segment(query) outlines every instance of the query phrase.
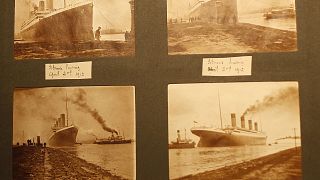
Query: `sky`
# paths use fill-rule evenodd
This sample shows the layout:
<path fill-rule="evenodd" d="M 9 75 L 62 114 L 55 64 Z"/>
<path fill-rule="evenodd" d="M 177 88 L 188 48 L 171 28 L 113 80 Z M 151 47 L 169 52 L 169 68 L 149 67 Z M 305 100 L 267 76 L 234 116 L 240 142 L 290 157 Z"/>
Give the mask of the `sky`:
<path fill-rule="evenodd" d="M 169 85 L 168 92 L 168 96 L 169 108 L 168 112 L 169 142 L 175 140 L 177 136 L 176 131 L 179 130 L 183 133 L 186 128 L 187 137 L 192 139 L 198 143 L 199 138 L 191 133 L 190 128 L 197 126 L 212 126 L 216 128 L 220 127 L 218 90 L 220 95 L 220 101 L 223 127 L 231 124 L 230 113 L 236 113 L 237 125 L 240 125 L 240 117 L 250 106 L 252 111 L 245 116 L 246 120 L 251 119 L 259 124 L 259 130 L 262 126 L 262 131 L 266 132 L 269 140 L 273 140 L 277 138 L 293 135 L 293 128 L 296 128 L 298 134 L 300 134 L 300 121 L 299 106 L 298 83 L 294 82 L 251 82 L 249 83 L 212 83 L 190 84 L 175 84 Z M 194 121 L 198 122 L 195 125 Z"/>
<path fill-rule="evenodd" d="M 288 7 L 295 1 L 293 0 L 237 0 L 238 10 L 239 15 L 254 11 L 261 9 L 269 8 L 275 6 L 288 6 Z M 188 13 L 189 9 L 189 3 L 191 7 L 196 4 L 199 0 L 168 0 L 167 3 L 168 8 L 167 12 L 168 18 L 174 18 L 184 16 Z M 210 0 L 204 0 L 205 2 Z"/>
<path fill-rule="evenodd" d="M 40 135 L 43 140 L 46 141 L 52 133 L 51 128 L 55 121 L 60 115 L 62 113 L 66 113 L 66 93 L 69 99 L 68 102 L 68 108 L 69 124 L 75 124 L 79 129 L 77 140 L 78 142 L 94 140 L 95 139 L 94 135 L 100 138 L 104 138 L 109 137 L 112 133 L 106 132 L 94 117 L 74 102 L 77 99 L 80 92 L 85 96 L 82 102 L 85 102 L 90 109 L 97 112 L 103 119 L 108 127 L 115 129 L 127 138 L 135 139 L 135 114 L 134 91 L 134 87 L 126 86 L 121 87 L 111 86 L 97 86 L 95 87 L 78 87 L 58 88 L 54 87 L 48 88 L 20 89 L 16 89 L 14 92 L 13 125 L 13 143 L 15 143 L 22 140 L 23 134 L 25 139 L 35 137 Z"/>
<path fill-rule="evenodd" d="M 104 28 L 107 26 L 108 28 L 112 28 L 126 30 L 131 30 L 131 12 L 130 7 L 129 0 L 93 0 L 94 5 L 93 12 L 93 28 L 96 29 L 100 26 Z M 18 33 L 23 22 L 28 19 L 29 9 L 29 5 L 25 2 L 29 1 L 33 2 L 37 4 L 38 0 L 15 0 L 15 33 Z M 54 8 L 59 8 L 63 7 L 63 0 L 54 0 Z M 68 3 L 76 2 L 81 1 L 89 1 L 87 0 L 67 0 Z"/>

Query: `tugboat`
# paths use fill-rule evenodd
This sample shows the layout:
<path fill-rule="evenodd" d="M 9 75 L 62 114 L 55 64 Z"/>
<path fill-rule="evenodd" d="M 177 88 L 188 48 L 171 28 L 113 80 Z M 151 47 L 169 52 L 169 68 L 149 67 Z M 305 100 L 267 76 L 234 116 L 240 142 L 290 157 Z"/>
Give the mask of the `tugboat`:
<path fill-rule="evenodd" d="M 97 137 L 94 143 L 95 144 L 127 144 L 132 142 L 132 140 L 130 139 L 125 139 L 125 137 L 120 135 L 117 132 L 115 137 L 113 132 L 112 131 L 112 135 L 107 138 L 98 139 Z"/>
<path fill-rule="evenodd" d="M 178 149 L 191 148 L 195 148 L 195 142 L 190 139 L 187 139 L 186 136 L 186 129 L 185 132 L 185 138 L 183 139 L 182 140 L 180 136 L 180 132 L 181 131 L 177 130 L 177 139 L 176 141 L 172 141 L 170 145 L 169 143 L 169 149 Z"/>
<path fill-rule="evenodd" d="M 291 3 L 290 7 L 286 8 L 282 8 L 272 9 L 269 10 L 263 15 L 266 20 L 271 19 L 288 18 L 294 18 L 296 17 L 295 8 L 295 3 L 294 1 L 292 2 Z"/>

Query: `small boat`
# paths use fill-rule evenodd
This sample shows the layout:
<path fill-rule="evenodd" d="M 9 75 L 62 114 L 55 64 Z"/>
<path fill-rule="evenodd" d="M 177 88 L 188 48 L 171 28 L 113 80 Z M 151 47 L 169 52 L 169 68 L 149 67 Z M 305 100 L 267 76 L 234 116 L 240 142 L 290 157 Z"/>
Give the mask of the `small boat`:
<path fill-rule="evenodd" d="M 169 143 L 169 149 L 179 149 L 190 148 L 194 148 L 195 146 L 195 142 L 190 139 L 187 139 L 186 136 L 186 129 L 185 132 L 185 139 L 181 139 L 180 135 L 180 131 L 178 130 L 177 129 L 177 134 L 178 136 L 176 141 L 172 141 L 170 145 Z"/>
<path fill-rule="evenodd" d="M 99 139 L 97 137 L 94 143 L 95 144 L 127 144 L 132 142 L 132 140 L 130 139 L 125 139 L 125 137 L 117 134 L 118 135 L 114 136 L 113 132 L 112 135 L 107 138 L 103 138 Z"/>
<path fill-rule="evenodd" d="M 273 9 L 268 11 L 264 14 L 264 18 L 267 19 L 271 19 L 288 18 L 295 18 L 296 14 L 295 13 L 295 9 L 293 8 L 287 8 L 285 9 Z"/>

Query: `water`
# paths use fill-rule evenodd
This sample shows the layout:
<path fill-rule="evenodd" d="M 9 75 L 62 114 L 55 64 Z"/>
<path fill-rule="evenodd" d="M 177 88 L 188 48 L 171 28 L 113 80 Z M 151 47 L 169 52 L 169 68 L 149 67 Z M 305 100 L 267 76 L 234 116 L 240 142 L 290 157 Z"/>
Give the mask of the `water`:
<path fill-rule="evenodd" d="M 239 15 L 239 22 L 246 23 L 248 23 L 263 26 L 278 29 L 292 31 L 296 31 L 296 19 L 294 18 L 285 18 L 271 19 L 267 20 L 263 17 L 263 13 L 257 13 L 253 14 Z"/>
<path fill-rule="evenodd" d="M 125 41 L 125 35 L 123 34 L 102 34 L 100 40 L 103 41 Z"/>
<path fill-rule="evenodd" d="M 59 148 L 65 151 L 73 154 L 80 158 L 85 160 L 88 162 L 99 166 L 106 170 L 109 170 L 112 174 L 116 175 L 121 176 L 127 179 L 135 179 L 135 143 L 129 144 L 108 144 L 104 145 L 92 144 L 85 144 L 79 145 L 72 147 L 67 147 Z"/>
<path fill-rule="evenodd" d="M 225 147 L 199 147 L 191 149 L 169 149 L 169 173 L 170 179 L 181 177 L 192 174 L 197 174 L 203 172 L 220 168 L 229 165 L 235 164 L 271 154 L 287 149 L 294 147 L 294 142 L 274 144 L 270 146 L 266 145 L 254 146 L 247 146 Z"/>

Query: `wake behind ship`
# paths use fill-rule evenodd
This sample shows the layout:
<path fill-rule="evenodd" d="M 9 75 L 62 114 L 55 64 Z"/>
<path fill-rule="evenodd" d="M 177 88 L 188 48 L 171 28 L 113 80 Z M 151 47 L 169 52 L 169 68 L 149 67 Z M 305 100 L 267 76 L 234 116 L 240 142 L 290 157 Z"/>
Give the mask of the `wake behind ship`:
<path fill-rule="evenodd" d="M 76 139 L 78 131 L 78 129 L 76 126 L 72 125 L 68 126 L 68 122 L 66 126 L 66 121 L 65 114 L 61 114 L 59 118 L 55 122 L 55 123 L 52 128 L 53 132 L 53 133 L 50 137 L 48 142 L 50 146 L 71 146 L 75 144 L 76 144 Z"/>
<path fill-rule="evenodd" d="M 67 0 L 40 0 L 38 6 L 34 6 L 30 12 L 29 19 L 23 23 L 20 30 L 20 34 L 23 40 L 31 41 L 44 42 L 53 42 L 57 43 L 66 42 L 89 41 L 93 40 L 93 33 L 92 29 L 93 21 L 93 1 L 84 1 L 67 5 Z M 58 8 L 54 6 L 57 2 L 65 4 L 63 8 Z"/>
<path fill-rule="evenodd" d="M 231 127 L 223 128 L 215 128 L 199 127 L 195 127 L 191 128 L 191 132 L 196 135 L 200 137 L 199 144 L 198 142 L 198 147 L 208 147 L 225 146 L 229 146 L 252 145 L 265 145 L 267 137 L 265 133 L 258 131 L 258 123 L 255 121 L 253 130 L 252 124 L 252 120 L 248 120 L 249 128 L 245 128 L 245 120 L 244 116 L 241 116 L 241 127 L 237 127 L 236 122 L 236 117 L 233 112 L 231 115 Z"/>

